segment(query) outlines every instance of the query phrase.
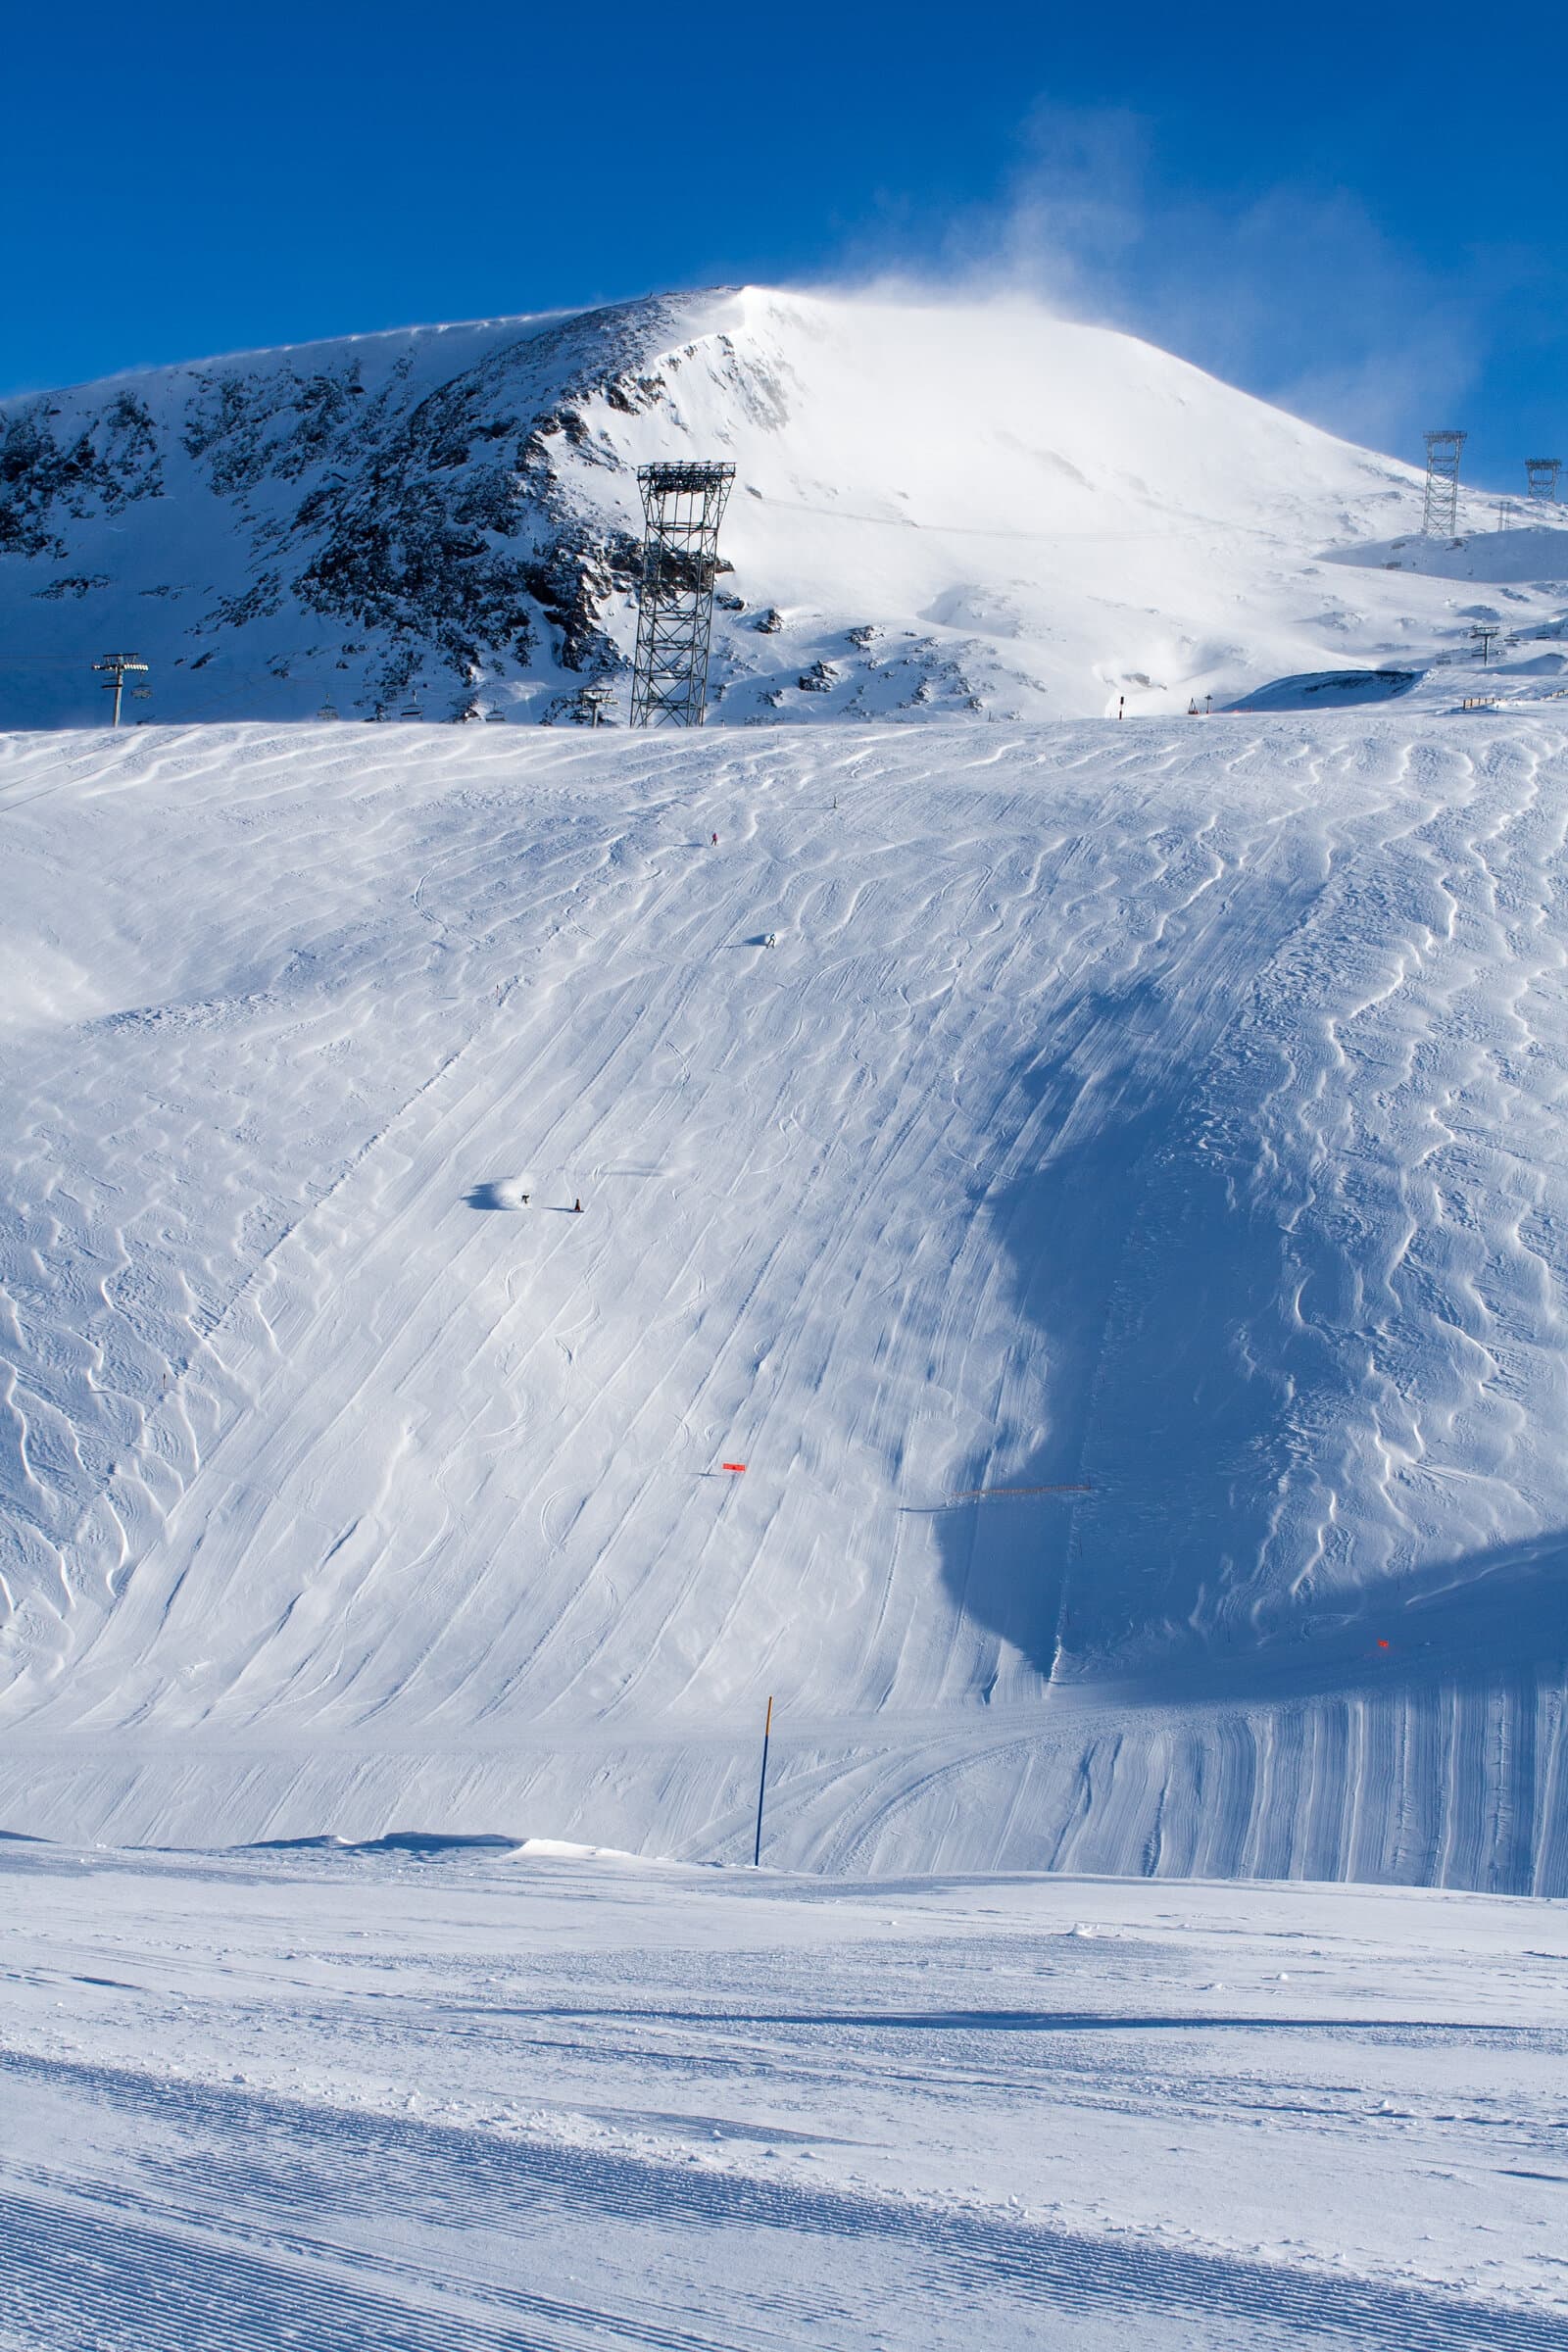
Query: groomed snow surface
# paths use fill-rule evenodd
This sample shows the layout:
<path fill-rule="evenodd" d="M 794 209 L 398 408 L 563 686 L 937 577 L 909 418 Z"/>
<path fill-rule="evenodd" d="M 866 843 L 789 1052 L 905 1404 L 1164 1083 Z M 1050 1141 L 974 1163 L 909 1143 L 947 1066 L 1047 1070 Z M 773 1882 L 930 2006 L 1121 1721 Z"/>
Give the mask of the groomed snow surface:
<path fill-rule="evenodd" d="M 844 1883 L 484 1849 L 138 1855 L 0 1846 L 1 2342 L 7 2352 L 270 2352 L 292 2343 L 321 2352 L 1260 2352 L 1323 2345 L 1399 2352 L 1540 2352 L 1568 2343 L 1564 2250 L 1568 1922 L 1562 1905 L 1413 1890 L 1049 1879 Z"/>
<path fill-rule="evenodd" d="M 1565 1253 L 1564 728 L 1542 719 L 1399 717 L 1355 716 L 612 737 L 447 728 L 225 729 L 8 739 L 0 791 L 6 852 L 4 1585 L 0 1825 L 78 1840 L 211 1842 L 404 1828 L 552 1836 L 700 1861 L 748 1858 L 763 1702 L 776 1701 L 769 1860 L 818 1872 L 1050 1869 L 1403 1881 L 1562 1895 L 1568 1888 Z"/>

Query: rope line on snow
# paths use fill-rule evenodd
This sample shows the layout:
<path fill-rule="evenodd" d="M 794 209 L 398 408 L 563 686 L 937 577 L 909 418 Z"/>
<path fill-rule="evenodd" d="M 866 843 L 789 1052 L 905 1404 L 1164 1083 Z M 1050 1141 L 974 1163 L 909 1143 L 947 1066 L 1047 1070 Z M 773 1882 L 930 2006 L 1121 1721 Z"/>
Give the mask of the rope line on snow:
<path fill-rule="evenodd" d="M 1075 1494 L 1091 1493 L 1093 1489 L 1089 1483 L 1062 1483 L 1058 1484 L 1013 1486 L 963 1491 L 936 1504 L 925 1507 L 931 1510 L 942 1510 L 984 1499 L 1020 1497 L 1048 1494 Z"/>

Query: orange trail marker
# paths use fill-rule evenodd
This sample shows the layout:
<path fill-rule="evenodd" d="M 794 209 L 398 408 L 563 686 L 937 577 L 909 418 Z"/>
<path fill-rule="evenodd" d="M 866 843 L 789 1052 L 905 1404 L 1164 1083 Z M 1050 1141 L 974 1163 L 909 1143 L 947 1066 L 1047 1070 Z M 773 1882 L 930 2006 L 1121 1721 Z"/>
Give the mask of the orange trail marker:
<path fill-rule="evenodd" d="M 1376 1644 L 1381 1649 L 1389 1649 L 1392 1643 L 1387 1640 L 1379 1638 Z"/>
<path fill-rule="evenodd" d="M 721 1469 L 728 1472 L 737 1473 L 745 1473 L 747 1465 L 741 1462 L 721 1462 Z"/>

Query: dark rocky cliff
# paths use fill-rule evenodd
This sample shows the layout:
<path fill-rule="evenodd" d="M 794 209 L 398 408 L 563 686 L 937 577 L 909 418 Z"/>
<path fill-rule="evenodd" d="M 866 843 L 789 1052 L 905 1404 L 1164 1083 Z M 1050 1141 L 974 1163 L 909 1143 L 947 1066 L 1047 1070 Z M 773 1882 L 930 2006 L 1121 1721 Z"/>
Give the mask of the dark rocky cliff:
<path fill-rule="evenodd" d="M 95 633 L 161 637 L 162 668 L 249 670 L 339 694 L 346 708 L 369 710 L 414 692 L 435 716 L 456 714 L 498 678 L 531 675 L 557 686 L 620 667 L 624 654 L 604 621 L 608 607 L 634 594 L 638 563 L 634 487 L 589 412 L 634 415 L 664 400 L 668 384 L 655 358 L 680 329 L 674 306 L 646 301 L 545 322 L 382 338 L 210 364 L 85 393 L 43 396 L 0 408 L 0 571 L 11 591 L 12 640 L 42 637 L 40 606 L 89 606 Z M 563 485 L 562 459 L 569 454 L 579 478 L 584 465 L 618 474 L 620 514 L 593 514 Z"/>

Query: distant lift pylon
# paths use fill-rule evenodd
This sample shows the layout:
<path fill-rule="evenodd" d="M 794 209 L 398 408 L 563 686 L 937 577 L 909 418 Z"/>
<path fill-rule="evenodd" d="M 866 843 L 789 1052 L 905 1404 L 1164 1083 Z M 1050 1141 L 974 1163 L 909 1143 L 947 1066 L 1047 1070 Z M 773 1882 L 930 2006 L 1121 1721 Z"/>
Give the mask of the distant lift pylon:
<path fill-rule="evenodd" d="M 1462 451 L 1468 434 L 1458 428 L 1445 428 L 1426 432 L 1427 466 L 1423 514 L 1423 536 L 1452 538 L 1457 535 L 1459 479 Z"/>
<path fill-rule="evenodd" d="M 110 673 L 103 678 L 103 690 L 114 692 L 114 701 L 111 724 L 117 728 L 121 723 L 123 683 L 127 674 L 148 672 L 149 664 L 133 655 L 116 654 L 93 663 L 95 673 Z"/>

